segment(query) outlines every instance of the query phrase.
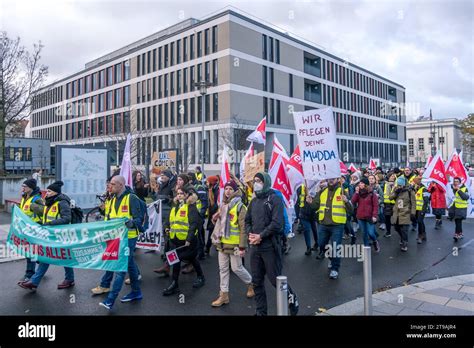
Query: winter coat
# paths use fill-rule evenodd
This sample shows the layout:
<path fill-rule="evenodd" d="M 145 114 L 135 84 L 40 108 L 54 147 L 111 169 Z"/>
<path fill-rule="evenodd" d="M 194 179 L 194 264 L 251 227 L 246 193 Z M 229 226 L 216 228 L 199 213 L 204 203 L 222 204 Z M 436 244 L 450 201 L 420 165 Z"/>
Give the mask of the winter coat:
<path fill-rule="evenodd" d="M 393 208 L 393 214 L 391 218 L 391 224 L 407 225 L 411 225 L 411 216 L 416 214 L 416 199 L 414 190 L 408 186 L 398 186 L 393 189 L 392 193 L 389 198 L 396 201 Z"/>
<path fill-rule="evenodd" d="M 190 243 L 189 249 L 193 249 L 197 248 L 197 232 L 203 223 L 202 219 L 196 207 L 196 203 L 199 197 L 193 192 L 187 199 L 186 203 L 188 204 L 188 219 L 189 229 L 187 235 L 186 241 L 177 239 L 177 236 L 171 240 L 176 247 L 183 246 L 187 240 Z M 176 206 L 176 211 L 179 207 L 179 202 L 177 198 L 174 198 L 172 208 Z M 170 229 L 170 221 L 168 220 L 164 227 L 166 229 Z"/>
<path fill-rule="evenodd" d="M 383 214 L 386 216 L 390 216 L 393 214 L 393 210 L 394 204 L 390 203 L 385 203 L 384 201 L 383 209 Z M 390 187 L 390 191 L 393 190 L 395 182 L 386 181 L 384 183 L 384 188 L 383 186 L 382 192 L 385 192 L 385 185 L 389 185 Z M 382 199 L 384 200 L 384 198 Z"/>
<path fill-rule="evenodd" d="M 48 212 L 52 205 L 58 202 L 59 212 L 57 219 L 49 222 L 46 222 L 42 225 L 60 225 L 69 224 L 71 221 L 72 215 L 71 217 L 70 199 L 67 195 L 63 194 L 59 194 L 53 197 L 55 198 L 51 201 L 47 199 L 45 200 L 47 209 Z"/>
<path fill-rule="evenodd" d="M 438 184 L 434 182 L 432 182 L 429 186 L 427 190 L 431 195 L 431 207 L 434 209 L 443 209 L 443 210 L 447 208 L 446 199 L 446 191 Z"/>
<path fill-rule="evenodd" d="M 298 201 L 296 202 L 295 206 L 298 206 L 299 213 L 298 217 L 305 220 L 312 221 L 316 221 L 316 210 L 313 209 L 310 204 L 306 202 L 306 199 L 304 199 L 304 203 L 303 207 L 300 207 L 300 198 L 302 187 L 301 185 L 297 190 L 297 197 Z M 307 191 L 306 194 L 308 194 Z"/>
<path fill-rule="evenodd" d="M 453 199 L 453 202 L 449 209 L 449 215 L 455 219 L 466 219 L 467 217 L 467 208 L 456 208 Z M 463 192 L 459 190 L 457 191 L 461 199 L 465 200 L 469 200 L 469 189 L 466 190 L 468 191 L 464 192 Z M 465 185 L 461 185 L 460 189 L 466 187 Z M 453 192 L 456 196 L 456 192 L 453 188 Z"/>
<path fill-rule="evenodd" d="M 358 220 L 372 221 L 372 218 L 377 218 L 378 214 L 378 209 L 379 199 L 376 193 L 369 187 L 369 188 L 354 194 L 351 200 L 354 206 L 357 205 L 357 212 L 356 216 Z"/>

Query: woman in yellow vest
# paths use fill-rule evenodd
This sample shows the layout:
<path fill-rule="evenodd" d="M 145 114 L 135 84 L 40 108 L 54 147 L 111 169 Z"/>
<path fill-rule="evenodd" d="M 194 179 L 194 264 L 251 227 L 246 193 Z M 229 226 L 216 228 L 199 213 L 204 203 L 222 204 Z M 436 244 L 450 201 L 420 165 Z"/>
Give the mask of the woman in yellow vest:
<path fill-rule="evenodd" d="M 454 218 L 455 224 L 455 233 L 453 238 L 457 242 L 458 240 L 463 238 L 462 222 L 467 216 L 467 211 L 469 196 L 468 188 L 464 185 L 459 177 L 455 177 L 453 183 L 452 188 L 454 195 L 454 200 L 452 204 L 449 209 L 449 216 Z"/>
<path fill-rule="evenodd" d="M 214 216 L 215 226 L 214 231 L 211 237 L 215 246 L 218 251 L 219 271 L 220 277 L 220 292 L 218 298 L 212 302 L 212 307 L 218 307 L 229 303 L 229 283 L 230 275 L 229 262 L 233 272 L 247 285 L 247 298 L 254 298 L 254 293 L 251 276 L 242 263 L 242 258 L 245 254 L 247 246 L 247 235 L 245 232 L 245 223 L 246 207 L 242 202 L 242 193 L 235 181 L 230 181 L 225 184 L 223 201 L 218 211 Z"/>
<path fill-rule="evenodd" d="M 418 228 L 418 232 L 417 243 L 422 245 L 422 242 L 427 240 L 426 235 L 426 229 L 424 219 L 426 212 L 429 212 L 430 194 L 427 190 L 425 186 L 421 183 L 422 177 L 417 175 L 413 180 L 415 194 L 416 206 L 416 219 Z"/>
<path fill-rule="evenodd" d="M 41 221 L 42 211 L 44 206 L 44 202 L 41 197 L 40 189 L 37 185 L 37 181 L 34 179 L 28 179 L 23 182 L 22 187 L 22 198 L 20 204 L 20 209 L 28 216 L 34 221 L 39 223 Z M 30 278 L 34 275 L 36 267 L 36 262 L 30 260 L 30 258 L 26 258 L 27 263 L 25 275 L 21 280 L 21 282 L 30 280 Z"/>
<path fill-rule="evenodd" d="M 391 221 L 391 217 L 393 213 L 393 209 L 395 201 L 390 199 L 390 196 L 394 188 L 397 177 L 393 171 L 388 174 L 388 180 L 384 181 L 383 196 L 383 203 L 384 201 L 383 212 L 386 231 L 384 237 L 388 238 L 391 237 L 391 230 L 392 226 Z"/>
<path fill-rule="evenodd" d="M 61 187 L 65 184 L 61 181 L 57 181 L 47 187 L 47 191 L 45 201 L 46 204 L 44 208 L 41 224 L 51 226 L 69 224 L 71 220 L 70 198 L 67 196 L 61 193 Z M 25 289 L 32 290 L 36 290 L 47 271 L 50 265 L 46 263 L 40 263 L 37 270 L 29 281 L 17 283 L 19 286 Z M 65 280 L 58 285 L 58 289 L 63 289 L 72 287 L 75 285 L 74 278 L 74 272 L 72 268 L 68 267 L 64 267 L 65 271 Z"/>
<path fill-rule="evenodd" d="M 180 261 L 172 265 L 172 282 L 163 292 L 163 296 L 168 296 L 179 292 L 179 287 L 178 283 L 182 260 L 190 262 L 194 268 L 197 274 L 197 278 L 193 284 L 193 288 L 201 288 L 205 283 L 205 278 L 197 256 L 197 237 L 199 226 L 203 222 L 196 207 L 196 203 L 198 199 L 197 194 L 192 186 L 188 185 L 176 190 L 176 195 L 170 215 L 169 223 L 165 225 L 165 232 L 169 234 L 170 240 L 170 250 L 175 249 Z"/>

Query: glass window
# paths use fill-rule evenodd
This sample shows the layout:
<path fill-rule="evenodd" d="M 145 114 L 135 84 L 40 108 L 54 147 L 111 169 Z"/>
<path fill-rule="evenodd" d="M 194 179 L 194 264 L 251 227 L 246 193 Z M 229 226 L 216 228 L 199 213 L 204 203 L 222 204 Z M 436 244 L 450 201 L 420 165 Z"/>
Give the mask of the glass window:
<path fill-rule="evenodd" d="M 187 68 L 184 68 L 183 71 L 183 93 L 187 93 L 188 91 L 188 87 L 187 89 L 188 84 L 187 77 Z"/>
<path fill-rule="evenodd" d="M 114 100 L 114 107 L 117 108 L 121 107 L 121 89 L 117 89 L 113 92 L 115 93 Z"/>
<path fill-rule="evenodd" d="M 217 121 L 218 119 L 218 93 L 214 93 L 213 96 L 213 121 Z"/>
<path fill-rule="evenodd" d="M 176 45 L 176 62 L 177 64 L 181 63 L 181 40 L 177 40 Z"/>
<path fill-rule="evenodd" d="M 113 67 L 108 67 L 107 70 L 107 86 L 109 86 L 113 84 Z"/>
<path fill-rule="evenodd" d="M 188 41 L 187 37 L 184 37 L 183 40 L 183 62 L 186 62 L 187 60 L 188 50 L 188 46 L 187 48 Z"/>
<path fill-rule="evenodd" d="M 213 83 L 215 86 L 218 85 L 218 64 L 217 59 L 214 59 L 212 63 L 213 75 Z"/>
<path fill-rule="evenodd" d="M 190 37 L 190 49 L 189 47 L 190 60 L 194 59 L 194 35 L 193 33 Z"/>
<path fill-rule="evenodd" d="M 207 55 L 209 54 L 210 49 L 209 45 L 210 41 L 209 40 L 209 36 L 210 30 L 208 29 L 206 29 L 204 33 L 204 54 Z"/>
<path fill-rule="evenodd" d="M 171 42 L 170 45 L 170 66 L 174 65 L 174 42 Z"/>
<path fill-rule="evenodd" d="M 176 92 L 178 95 L 181 94 L 181 83 L 182 75 L 181 70 L 178 70 L 177 73 L 176 83 L 177 85 L 176 90 L 177 88 L 177 92 Z"/>
<path fill-rule="evenodd" d="M 262 34 L 262 58 L 266 60 L 267 58 L 267 36 L 264 34 Z"/>
<path fill-rule="evenodd" d="M 218 39 L 217 26 L 213 26 L 212 29 L 212 51 L 213 53 L 217 52 L 218 48 Z"/>
<path fill-rule="evenodd" d="M 198 58 L 202 56 L 202 31 L 197 33 L 197 56 Z"/>
<path fill-rule="evenodd" d="M 273 44 L 273 38 L 269 37 L 269 50 L 268 48 L 269 54 L 269 59 L 272 63 L 274 61 Z"/>
<path fill-rule="evenodd" d="M 115 65 L 115 83 L 120 83 L 122 80 L 122 64 L 120 63 Z"/>
<path fill-rule="evenodd" d="M 156 47 L 154 50 L 153 48 L 152 59 L 152 64 L 153 72 L 157 71 L 156 70 L 156 52 L 157 54 L 156 50 L 157 52 Z"/>
<path fill-rule="evenodd" d="M 125 86 L 123 89 L 123 106 L 129 106 L 130 104 L 130 86 Z"/>
<path fill-rule="evenodd" d="M 162 68 L 162 47 L 159 47 L 158 50 L 158 69 L 161 70 Z"/>
<path fill-rule="evenodd" d="M 99 88 L 104 88 L 105 86 L 105 70 L 101 70 L 100 72 L 99 70 Z"/>

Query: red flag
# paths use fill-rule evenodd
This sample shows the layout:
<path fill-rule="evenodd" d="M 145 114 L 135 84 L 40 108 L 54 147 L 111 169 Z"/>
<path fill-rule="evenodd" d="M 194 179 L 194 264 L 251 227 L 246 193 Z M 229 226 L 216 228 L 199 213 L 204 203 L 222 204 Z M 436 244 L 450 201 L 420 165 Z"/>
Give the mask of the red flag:
<path fill-rule="evenodd" d="M 341 161 L 340 160 L 340 164 L 341 174 L 343 175 L 347 175 L 348 173 L 348 169 L 345 164 Z"/>
<path fill-rule="evenodd" d="M 466 170 L 462 162 L 462 158 L 458 154 L 456 150 L 454 150 L 453 153 L 448 160 L 445 165 L 446 174 L 454 178 L 455 177 L 459 177 L 464 184 L 467 181 L 468 177 Z"/>
<path fill-rule="evenodd" d="M 428 158 L 424 168 L 426 169 L 429 165 L 433 158 L 433 157 L 431 154 Z"/>
<path fill-rule="evenodd" d="M 369 167 L 367 167 L 371 170 L 376 170 L 377 165 L 376 165 L 375 161 L 371 158 L 370 160 Z"/>
<path fill-rule="evenodd" d="M 435 155 L 430 164 L 423 174 L 423 178 L 429 181 L 433 181 L 441 185 L 446 191 L 446 186 L 448 182 L 443 161 L 439 153 Z"/>
<path fill-rule="evenodd" d="M 222 164 L 220 177 L 219 184 L 219 192 L 218 203 L 222 202 L 224 191 L 225 185 L 229 180 L 230 182 L 230 169 L 229 164 L 227 158 L 227 147 L 224 145 L 223 153 L 222 158 Z"/>
<path fill-rule="evenodd" d="M 276 135 L 274 136 L 272 154 L 269 166 L 269 170 L 272 170 L 271 169 L 276 162 L 277 158 L 281 155 L 283 162 L 285 166 L 287 165 L 290 159 L 286 151 L 279 141 L 278 141 Z"/>
<path fill-rule="evenodd" d="M 353 173 L 357 172 L 358 171 L 360 170 L 352 163 L 351 163 L 348 169 L 349 170 Z"/>
<path fill-rule="evenodd" d="M 290 207 L 290 202 L 292 195 L 292 189 L 282 157 L 283 156 L 279 156 L 276 161 L 273 167 L 269 170 L 269 174 L 272 179 L 272 188 L 281 192 L 283 196 L 285 203 L 286 207 Z"/>
<path fill-rule="evenodd" d="M 247 141 L 259 143 L 257 144 L 265 144 L 266 138 L 266 120 L 264 117 L 257 126 L 255 131 L 250 134 L 247 138 Z"/>
<path fill-rule="evenodd" d="M 296 192 L 297 188 L 304 182 L 304 177 L 301 158 L 299 145 L 297 145 L 286 167 L 287 167 L 288 176 L 290 181 L 293 192 Z"/>

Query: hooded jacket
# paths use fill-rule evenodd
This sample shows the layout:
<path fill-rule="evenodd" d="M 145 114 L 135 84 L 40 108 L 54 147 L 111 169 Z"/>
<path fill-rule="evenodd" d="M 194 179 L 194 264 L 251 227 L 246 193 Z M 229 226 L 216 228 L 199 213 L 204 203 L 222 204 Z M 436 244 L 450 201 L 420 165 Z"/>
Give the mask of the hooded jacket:
<path fill-rule="evenodd" d="M 45 201 L 47 209 L 48 211 L 54 203 L 58 202 L 59 213 L 57 219 L 49 222 L 44 223 L 43 225 L 60 225 L 69 224 L 71 221 L 72 215 L 71 217 L 70 198 L 66 195 L 61 193 L 54 196 L 50 199 L 46 198 Z"/>
<path fill-rule="evenodd" d="M 432 182 L 429 186 L 427 190 L 431 195 L 431 205 L 432 209 L 441 209 L 443 210 L 447 208 L 446 199 L 446 191 L 438 184 L 434 182 Z"/>
<path fill-rule="evenodd" d="M 255 192 L 255 196 L 250 202 L 245 219 L 245 227 L 246 233 L 260 234 L 262 240 L 259 245 L 251 245 L 251 247 L 256 247 L 259 249 L 268 249 L 273 248 L 273 243 L 272 239 L 277 235 L 283 231 L 285 223 L 284 220 L 283 203 L 281 199 L 275 194 L 271 188 L 271 177 L 264 172 L 259 173 L 263 178 L 263 188 L 260 192 Z M 269 209 L 268 205 L 269 205 L 273 208 Z"/>
<path fill-rule="evenodd" d="M 416 199 L 414 190 L 406 184 L 405 186 L 396 186 L 393 190 L 389 198 L 391 200 L 396 200 L 393 209 L 393 214 L 391 218 L 391 224 L 407 225 L 411 225 L 411 216 L 416 214 Z"/>

